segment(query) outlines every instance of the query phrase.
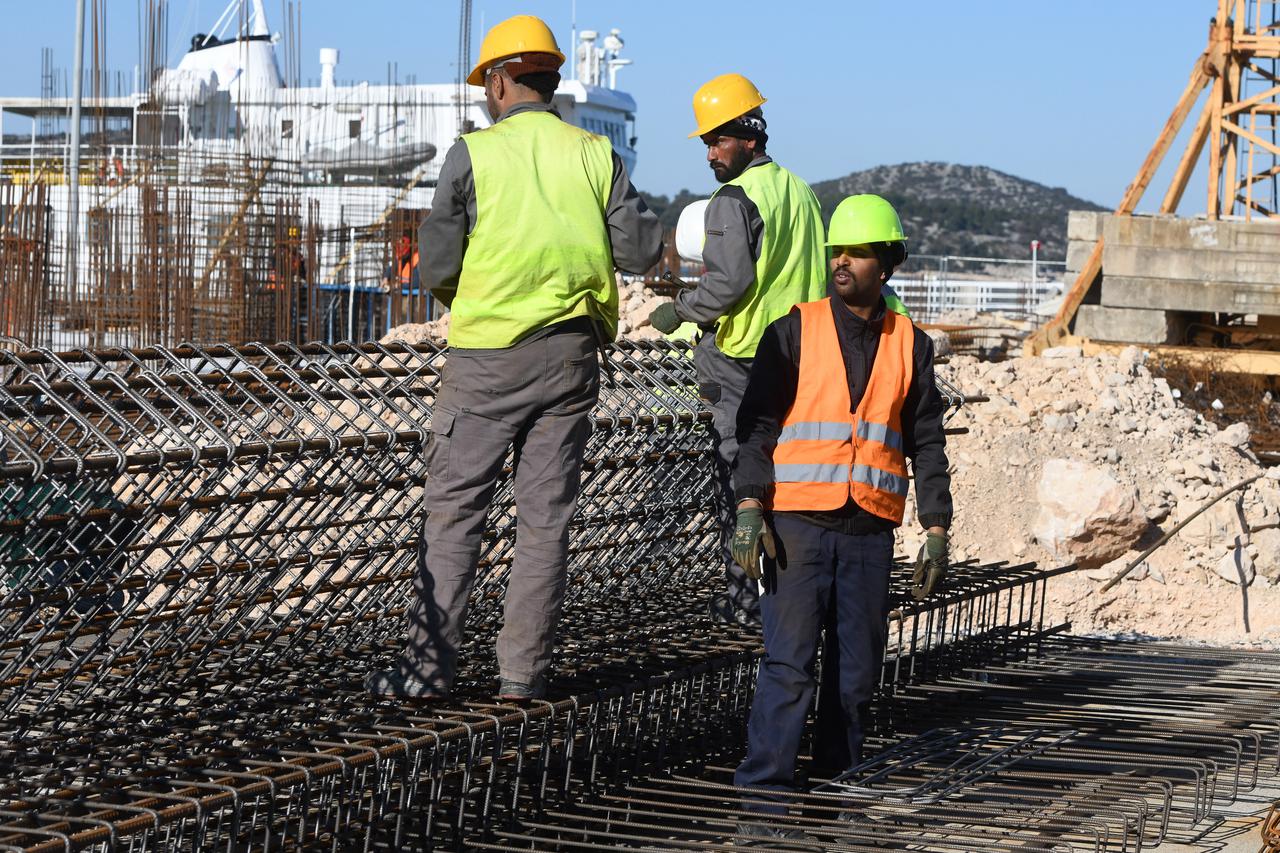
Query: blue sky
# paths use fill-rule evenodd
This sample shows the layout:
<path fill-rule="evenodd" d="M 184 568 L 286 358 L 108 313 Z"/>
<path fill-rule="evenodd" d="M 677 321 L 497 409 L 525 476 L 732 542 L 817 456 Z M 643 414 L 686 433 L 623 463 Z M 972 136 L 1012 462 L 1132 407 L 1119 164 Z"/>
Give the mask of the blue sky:
<path fill-rule="evenodd" d="M 984 165 L 1044 183 L 1107 206 L 1117 203 L 1185 85 L 1192 63 L 1204 46 L 1214 0 L 1074 0 L 916 0 L 912 2 L 817 0 L 767 4 L 577 0 L 578 28 L 621 29 L 634 65 L 621 71 L 620 85 L 638 99 L 639 162 L 636 185 L 653 192 L 710 191 L 715 185 L 698 141 L 684 138 L 691 128 L 690 98 L 698 85 L 716 74 L 734 70 L 749 75 L 769 99 L 770 150 L 777 160 L 812 182 L 881 164 L 928 160 Z M 459 4 L 429 0 L 303 0 L 303 77 L 318 77 L 317 50 L 324 45 L 342 48 L 339 79 L 385 81 L 388 61 L 425 83 L 453 80 Z M 39 95 L 41 46 L 52 46 L 58 66 L 70 66 L 74 15 L 73 0 L 2 1 L 5 23 L 0 35 L 0 92 L 11 95 Z M 550 23 L 565 47 L 571 28 L 571 1 L 474 0 L 474 52 L 485 26 L 518 12 L 538 13 Z M 137 58 L 136 10 L 143 0 L 104 0 L 110 15 L 106 41 L 107 65 L 131 74 Z M 225 0 L 171 0 L 170 63 L 175 64 L 191 33 L 211 26 Z M 1181 212 L 1196 213 L 1204 208 L 1203 179 L 1195 177 Z M 280 29 L 282 0 L 265 0 L 273 29 Z M 1158 178 L 1142 208 L 1155 207 L 1168 181 Z M 25 131 L 30 123 L 6 120 L 9 132 Z"/>

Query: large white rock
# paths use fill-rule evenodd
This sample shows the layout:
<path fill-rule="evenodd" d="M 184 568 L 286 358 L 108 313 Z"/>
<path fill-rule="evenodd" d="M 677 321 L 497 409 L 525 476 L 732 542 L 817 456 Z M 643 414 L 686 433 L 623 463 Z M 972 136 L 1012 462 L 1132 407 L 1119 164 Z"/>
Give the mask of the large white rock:
<path fill-rule="evenodd" d="M 1044 464 L 1037 490 L 1039 513 L 1034 525 L 1035 539 L 1059 560 L 1073 562 L 1086 569 L 1103 565 L 1125 554 L 1148 527 L 1146 513 L 1133 489 L 1119 483 L 1103 468 L 1075 460 L 1053 459 Z"/>
<path fill-rule="evenodd" d="M 1237 494 L 1223 499 L 1190 522 L 1179 534 L 1187 545 L 1213 549 L 1230 548 L 1239 538 L 1247 539 L 1247 532 L 1241 521 L 1240 499 Z M 1187 518 L 1203 505 L 1203 501 L 1180 501 L 1177 506 L 1176 517 L 1179 522 Z"/>
<path fill-rule="evenodd" d="M 1222 430 L 1214 436 L 1213 440 L 1218 443 L 1242 449 L 1249 447 L 1250 437 L 1250 432 L 1248 424 L 1243 422 L 1237 422 Z"/>
<path fill-rule="evenodd" d="M 1257 556 L 1254 562 L 1257 572 L 1274 581 L 1280 578 L 1280 529 L 1272 528 L 1257 531 L 1252 534 L 1252 542 L 1257 548 Z"/>
<path fill-rule="evenodd" d="M 1230 582 L 1236 584 L 1250 585 L 1256 576 L 1256 572 L 1253 561 L 1243 547 L 1235 547 L 1220 558 L 1214 565 L 1214 570 L 1217 575 Z"/>
<path fill-rule="evenodd" d="M 954 350 L 950 336 L 946 332 L 941 330 L 932 329 L 926 331 L 934 346 L 934 352 L 936 357 L 944 358 L 949 357 L 953 354 Z"/>

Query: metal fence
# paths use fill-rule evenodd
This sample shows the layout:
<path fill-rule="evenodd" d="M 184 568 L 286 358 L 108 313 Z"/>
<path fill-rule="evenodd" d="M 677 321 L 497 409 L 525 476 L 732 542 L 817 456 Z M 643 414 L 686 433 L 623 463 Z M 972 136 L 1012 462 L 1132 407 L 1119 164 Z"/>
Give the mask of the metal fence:
<path fill-rule="evenodd" d="M 934 322 L 952 312 L 985 314 L 998 312 L 1013 318 L 1028 319 L 1036 316 L 1038 306 L 1062 294 L 1065 262 L 957 256 L 911 256 L 890 282 L 907 305 L 914 319 L 921 322 Z"/>

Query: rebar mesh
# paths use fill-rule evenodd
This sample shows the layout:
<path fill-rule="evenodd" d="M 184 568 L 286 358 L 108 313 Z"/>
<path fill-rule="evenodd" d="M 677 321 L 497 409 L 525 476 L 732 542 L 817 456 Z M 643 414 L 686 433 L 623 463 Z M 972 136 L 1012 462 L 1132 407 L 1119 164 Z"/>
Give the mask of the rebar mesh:
<path fill-rule="evenodd" d="M 28 850 L 521 849 L 726 849 L 735 843 L 743 793 L 725 784 L 744 744 L 760 636 L 712 621 L 705 604 L 720 580 L 709 415 L 701 408 L 688 346 L 624 342 L 611 348 L 571 537 L 571 573 L 548 701 L 495 704 L 493 643 L 516 531 L 508 465 L 490 514 L 454 700 L 432 703 L 372 700 L 361 679 L 400 651 L 421 522 L 422 450 L 445 352 L 427 345 L 290 345 L 0 354 L 0 848 Z M 955 567 L 944 593 L 921 605 L 909 596 L 907 565 L 895 571 L 887 652 L 870 725 L 873 746 L 911 756 L 795 799 L 806 827 L 847 849 L 974 849 L 1064 850 L 1124 849 L 1189 832 L 1217 807 L 1277 770 L 1274 659 L 1068 640 L 1043 620 L 1046 586 L 1061 569 L 970 560 Z M 980 400 L 943 386 L 949 407 Z M 1148 695 L 1160 684 L 1172 692 L 1162 705 Z"/>

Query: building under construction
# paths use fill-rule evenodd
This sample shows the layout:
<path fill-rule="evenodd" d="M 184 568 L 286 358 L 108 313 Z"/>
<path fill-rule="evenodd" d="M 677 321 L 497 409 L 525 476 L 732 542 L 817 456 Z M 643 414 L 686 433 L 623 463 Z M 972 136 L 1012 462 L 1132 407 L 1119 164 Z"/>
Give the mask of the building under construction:
<path fill-rule="evenodd" d="M 434 305 L 404 263 L 416 252 L 417 229 L 430 204 L 443 152 L 462 132 L 489 124 L 482 92 L 459 82 L 435 84 L 397 81 L 390 68 L 386 83 L 339 84 L 339 50 L 321 49 L 318 84 L 306 86 L 296 46 L 301 4 L 288 2 L 283 33 L 272 34 L 262 0 L 232 0 L 205 33 L 192 34 L 189 49 L 170 68 L 168 0 L 147 0 L 139 23 L 143 76 L 133 92 L 105 68 L 105 2 L 92 2 L 82 142 L 72 150 L 75 98 L 64 91 L 46 53 L 45 90 L 40 98 L 0 98 L 0 114 L 31 119 L 30 137 L 6 136 L 0 154 L 0 333 L 32 346 L 138 346 L 173 343 L 376 339 L 396 324 L 431 319 Z M 554 101 L 563 118 L 607 137 L 629 168 L 634 168 L 634 101 L 616 86 L 622 43 L 616 31 L 601 40 L 593 30 L 581 33 L 573 75 L 561 84 Z"/>

